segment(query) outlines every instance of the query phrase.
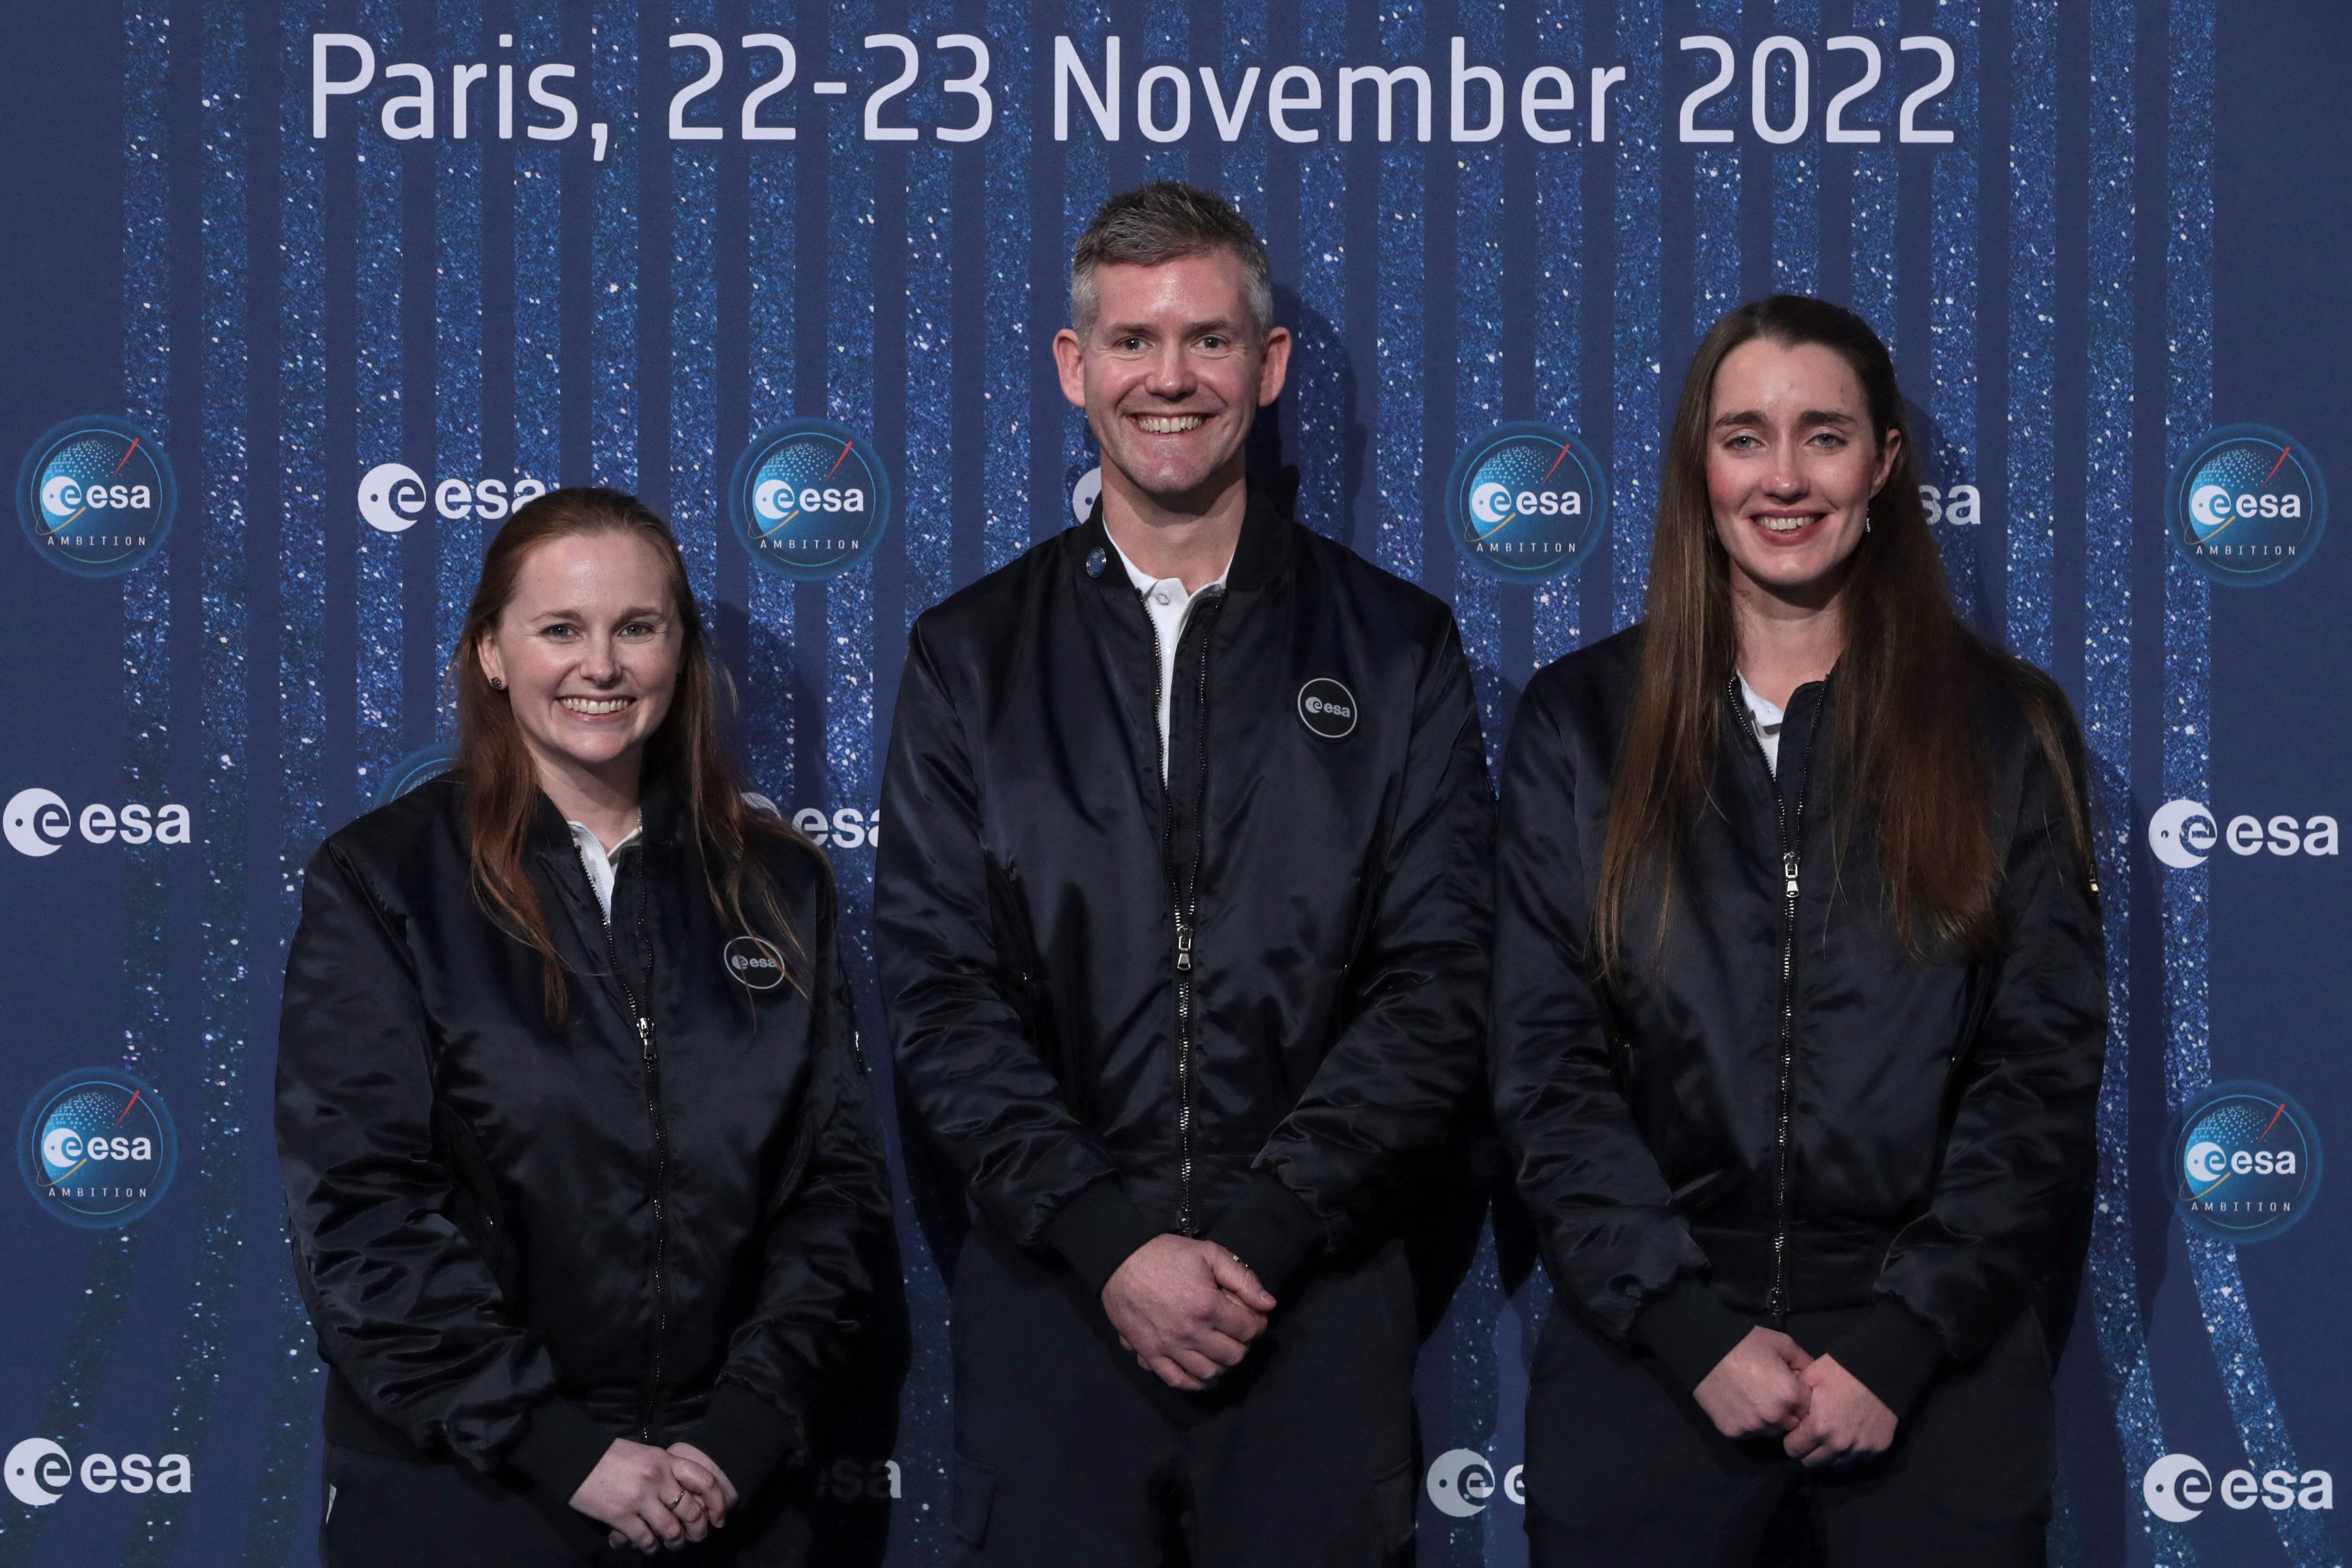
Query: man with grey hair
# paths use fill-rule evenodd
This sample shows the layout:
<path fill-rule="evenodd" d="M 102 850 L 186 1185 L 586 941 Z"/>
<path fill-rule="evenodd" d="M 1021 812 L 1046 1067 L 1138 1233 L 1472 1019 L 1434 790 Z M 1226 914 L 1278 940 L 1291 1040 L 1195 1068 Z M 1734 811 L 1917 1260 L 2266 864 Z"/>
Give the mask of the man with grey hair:
<path fill-rule="evenodd" d="M 877 890 L 878 954 L 906 1102 L 961 1175 L 977 1220 L 953 1267 L 957 1455 L 953 1524 L 974 1563 L 1292 1568 L 1396 1563 L 1409 1556 L 1416 1502 L 1410 1382 L 1418 1342 L 1414 1288 L 1397 1217 L 1408 1162 L 1448 1144 L 1480 1083 L 1488 955 L 1490 793 L 1467 668 L 1448 607 L 1294 522 L 1246 483 L 1243 448 L 1254 420 L 1282 391 L 1292 342 L 1273 321 L 1266 254 L 1245 220 L 1212 193 L 1163 181 L 1111 198 L 1077 243 L 1068 328 L 1054 342 L 1064 393 L 1086 411 L 1103 459 L 1093 516 L 925 614 L 914 626 L 887 764 Z"/>

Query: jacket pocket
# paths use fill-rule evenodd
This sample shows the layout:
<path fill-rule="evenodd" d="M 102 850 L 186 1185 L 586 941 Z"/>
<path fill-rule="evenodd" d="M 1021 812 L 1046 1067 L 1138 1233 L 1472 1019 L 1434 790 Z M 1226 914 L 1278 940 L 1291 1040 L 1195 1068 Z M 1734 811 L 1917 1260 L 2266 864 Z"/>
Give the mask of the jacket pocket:
<path fill-rule="evenodd" d="M 509 1304 L 520 1307 L 520 1279 L 492 1173 L 469 1124 L 454 1110 L 436 1098 L 431 1111 L 436 1146 L 454 1178 L 450 1209 L 451 1221 L 477 1246 Z"/>
<path fill-rule="evenodd" d="M 976 1549 L 984 1544 L 996 1484 L 996 1472 L 959 1454 L 955 1456 L 952 1505 L 952 1523 L 956 1535 L 967 1545 Z"/>
<path fill-rule="evenodd" d="M 1416 1531 L 1415 1465 L 1411 1458 L 1375 1476 L 1372 1480 L 1373 1502 L 1382 1551 L 1391 1559 L 1410 1546 Z"/>

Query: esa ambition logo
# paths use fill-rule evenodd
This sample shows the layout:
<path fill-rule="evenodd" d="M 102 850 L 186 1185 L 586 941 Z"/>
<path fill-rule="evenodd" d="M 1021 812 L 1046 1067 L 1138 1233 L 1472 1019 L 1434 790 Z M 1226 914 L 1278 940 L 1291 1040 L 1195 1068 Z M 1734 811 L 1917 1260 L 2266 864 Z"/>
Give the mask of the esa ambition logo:
<path fill-rule="evenodd" d="M 152 557 L 165 543 L 177 501 L 173 469 L 160 442 L 140 426 L 110 416 L 86 416 L 53 426 L 28 451 L 20 468 L 17 489 L 18 519 L 28 540 L 51 564 L 76 576 L 102 577 L 129 573 Z"/>
<path fill-rule="evenodd" d="M 18 1127 L 17 1150 L 21 1173 L 37 1203 L 54 1217 L 81 1228 L 110 1229 L 130 1225 L 148 1213 L 164 1195 L 176 1168 L 178 1144 L 175 1128 L 161 1096 L 143 1079 L 116 1068 L 90 1068 L 65 1074 L 47 1084 L 29 1102 Z"/>
<path fill-rule="evenodd" d="M 728 489 L 728 510 L 739 542 L 754 561 L 769 570 L 797 580 L 824 582 L 866 563 L 888 521 L 892 498 L 888 471 L 868 440 L 834 420 L 798 418 L 765 431 L 751 442 L 735 466 Z"/>
<path fill-rule="evenodd" d="M 1598 458 L 1575 436 L 1539 423 L 1505 424 L 1472 444 L 1455 463 L 1444 494 L 1446 521 L 1464 556 L 1503 582 L 1536 582 L 1568 574 L 1582 564 L 1607 533 L 1609 486 Z"/>
<path fill-rule="evenodd" d="M 2326 484 L 2310 452 L 2284 433 L 2264 426 L 2246 424 L 2218 427 L 2190 447 L 2170 478 L 2166 495 L 2167 530 L 2180 554 L 2210 582 L 2250 587 L 2275 583 L 2297 570 L 2310 556 L 2324 532 L 2327 508 Z"/>

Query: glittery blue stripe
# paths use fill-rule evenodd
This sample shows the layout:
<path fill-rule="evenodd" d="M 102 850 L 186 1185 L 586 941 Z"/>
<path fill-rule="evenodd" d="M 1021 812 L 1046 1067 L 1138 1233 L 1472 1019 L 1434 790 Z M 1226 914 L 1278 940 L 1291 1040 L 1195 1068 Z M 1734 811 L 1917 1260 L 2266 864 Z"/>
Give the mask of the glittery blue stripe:
<path fill-rule="evenodd" d="M 275 876 L 277 931 L 257 962 L 277 968 L 298 915 L 301 871 L 324 834 L 326 697 L 319 672 L 327 649 L 325 583 L 326 300 L 323 162 L 309 134 L 309 37 L 324 26 L 324 0 L 282 0 L 278 50 L 278 716 L 275 756 L 278 836 Z M 312 1410 L 323 1373 L 312 1327 L 289 1270 L 276 1279 L 277 1353 L 257 1371 L 270 1383 L 262 1475 L 253 1500 L 244 1561 L 256 1568 L 274 1568 L 292 1552 L 298 1523 L 311 1503 Z"/>
<path fill-rule="evenodd" d="M 593 479 L 631 491 L 636 488 L 637 395 L 636 392 L 638 223 L 635 165 L 640 157 L 658 154 L 639 132 L 635 0 L 597 0 L 593 34 L 593 89 L 581 107 L 583 122 L 603 119 L 610 130 L 605 162 L 589 166 L 594 241 L 592 258 L 593 317 L 591 342 L 591 462 Z M 585 122 L 577 134 L 590 133 Z"/>
<path fill-rule="evenodd" d="M 391 142 L 365 121 L 357 129 L 359 172 L 356 288 L 357 426 L 360 473 L 384 462 L 414 462 L 416 456 L 404 451 L 402 323 L 404 215 L 401 164 L 404 143 Z M 402 615 L 404 555 L 420 529 L 428 538 L 418 544 L 429 551 L 430 521 L 398 534 L 383 533 L 346 511 L 341 523 L 357 535 L 356 756 L 359 799 L 372 800 L 380 783 L 403 754 L 402 673 L 404 646 Z M 404 36 L 402 0 L 362 0 L 360 31 L 389 47 Z"/>
<path fill-rule="evenodd" d="M 1131 136 L 1141 148 L 1141 180 L 1191 178 L 1192 145 L 1200 141 L 1214 141 L 1213 120 L 1192 66 L 1190 0 L 1149 0 L 1140 37 L 1130 35 L 1124 43 L 1126 79 L 1131 96 L 1132 126 L 1122 126 L 1122 140 Z M 1162 64 L 1174 66 L 1185 74 L 1191 115 L 1187 135 L 1174 142 L 1161 143 L 1143 137 L 1141 127 L 1148 110 L 1162 131 L 1172 125 L 1176 100 L 1173 88 L 1154 82 L 1154 101 L 1148 103 L 1137 84 L 1146 69 Z"/>
<path fill-rule="evenodd" d="M 2056 205 L 2056 0 L 2014 0 L 2011 15 L 2011 140 L 2009 161 L 2010 275 L 2007 423 L 2008 472 L 2003 507 L 2008 574 L 2008 643 L 2019 656 L 2045 668 L 2052 662 L 2052 578 L 2053 548 Z"/>
<path fill-rule="evenodd" d="M 518 472 L 552 487 L 562 482 L 584 482 L 585 476 L 561 473 L 560 432 L 562 395 L 561 377 L 561 279 L 562 144 L 532 141 L 521 134 L 528 63 L 562 58 L 559 0 L 524 0 L 517 5 L 514 49 L 498 51 L 495 60 L 516 67 L 518 134 L 510 144 L 514 163 L 514 385 L 515 457 Z"/>
<path fill-rule="evenodd" d="M 1441 452 L 1458 452 L 1472 439 L 1506 420 L 1503 402 L 1505 204 L 1503 141 L 1449 147 L 1456 170 L 1454 286 L 1453 292 L 1455 380 L 1454 428 L 1437 432 Z M 1453 598 L 1465 653 L 1473 665 L 1493 673 L 1502 667 L 1502 584 L 1469 563 L 1456 561 Z M 1501 15 L 1496 8 L 1464 7 L 1456 17 L 1469 63 L 1490 63 L 1507 59 Z M 1500 680 L 1478 680 L 1484 730 L 1490 750 L 1500 743 L 1505 725 Z M 1438 106 L 1436 135 L 1448 135 L 1448 103 Z M 1428 510 L 1425 502 L 1415 510 L 1416 529 Z M 1447 94 L 1441 76 L 1440 99 Z"/>
<path fill-rule="evenodd" d="M 1346 266 L 1347 163 L 1328 117 L 1317 142 L 1298 146 L 1300 318 L 1292 325 L 1297 340 L 1288 395 L 1295 399 L 1295 450 L 1287 455 L 1301 473 L 1296 516 L 1302 524 L 1334 538 L 1350 538 L 1353 524 L 1350 499 L 1360 476 L 1347 459 L 1363 412 L 1355 406 L 1357 378 L 1349 374 Z M 1343 0 L 1306 0 L 1300 7 L 1298 57 L 1318 61 L 1343 58 L 1347 39 Z"/>
<path fill-rule="evenodd" d="M 1852 55 L 1832 57 L 1818 47 L 1822 33 L 1818 0 L 1776 0 L 1772 13 L 1777 28 L 1799 39 L 1811 52 L 1811 91 L 1807 134 L 1795 143 L 1772 149 L 1773 287 L 1780 291 L 1812 295 L 1819 291 L 1820 226 L 1820 151 L 1824 107 L 1833 89 L 1823 77 L 1829 58 L 1852 63 Z M 1787 69 L 1785 57 L 1775 63 Z"/>
<path fill-rule="evenodd" d="M 953 306 L 958 237 L 980 219 L 978 214 L 957 214 L 953 188 L 958 151 L 934 140 L 908 153 L 904 234 L 877 236 L 877 244 L 903 246 L 905 259 L 904 308 L 905 364 L 902 513 L 906 574 L 903 618 L 908 626 L 921 611 L 946 595 L 951 586 L 952 522 L 958 476 L 951 407 L 955 372 Z M 936 0 L 915 26 L 922 40 L 955 30 L 951 7 Z"/>
<path fill-rule="evenodd" d="M 874 145 L 860 138 L 863 105 L 846 98 L 833 101 L 827 169 L 832 229 L 826 248 L 829 359 L 826 384 L 830 416 L 870 437 L 874 426 Z M 870 560 L 826 584 L 825 800 L 870 812 L 877 782 L 874 767 L 874 566 Z M 870 908 L 872 854 L 863 847 L 833 852 L 845 911 Z M 833 0 L 834 32 L 838 39 L 859 39 L 877 29 L 874 0 Z M 869 942 L 866 921 L 845 918 L 841 928 L 845 949 Z"/>
<path fill-rule="evenodd" d="M 670 165 L 670 447 L 667 489 L 668 515 L 686 563 L 690 587 L 707 614 L 716 608 L 719 543 L 727 527 L 719 500 L 734 456 L 717 452 L 719 315 L 716 272 L 719 143 L 686 142 L 666 144 Z M 675 29 L 717 35 L 716 0 L 686 0 L 674 12 Z M 704 63 L 699 51 L 679 50 L 672 58 L 672 89 L 701 74 Z"/>
<path fill-rule="evenodd" d="M 1611 135 L 1617 144 L 1614 161 L 1616 220 L 1612 541 L 1614 626 L 1620 629 L 1641 617 L 1646 593 L 1661 457 L 1660 268 L 1661 242 L 1659 116 L 1643 107 L 1662 102 L 1661 52 L 1664 29 L 1658 0 L 1619 0 L 1617 37 L 1629 76 L 1614 91 Z"/>
<path fill-rule="evenodd" d="M 173 445 L 168 409 L 172 363 L 168 326 L 172 249 L 164 86 L 169 78 L 170 19 L 163 9 L 135 8 L 124 17 L 124 373 L 127 413 L 171 451 Z M 124 798 L 145 801 L 165 797 L 169 754 L 169 565 L 173 545 L 169 545 L 144 567 L 123 576 Z M 152 840 L 127 849 L 125 986 L 129 1000 L 122 1062 L 135 1071 L 150 1072 L 163 1041 L 166 855 Z M 184 498 L 176 527 L 190 527 Z"/>
<path fill-rule="evenodd" d="M 1692 323 L 1694 337 L 1703 335 L 1720 317 L 1739 303 L 1741 295 L 1739 218 L 1742 143 L 1754 140 L 1753 130 L 1736 114 L 1730 122 L 1736 141 L 1730 144 L 1700 144 L 1692 151 Z M 1703 0 L 1694 8 L 1695 31 L 1728 37 L 1737 48 L 1745 40 L 1739 0 Z M 1747 51 L 1741 51 L 1732 89 L 1709 106 L 1721 117 L 1725 105 L 1745 106 L 1748 96 Z M 1716 68 L 1712 54 L 1679 55 L 1677 58 L 1705 62 L 1709 78 Z M 1786 69 L 1784 58 L 1775 61 Z"/>
<path fill-rule="evenodd" d="M 1538 286 L 1533 306 L 1535 416 L 1580 435 L 1583 364 L 1580 352 L 1586 244 L 1582 184 L 1586 155 L 1579 145 L 1561 144 L 1538 150 L 1532 221 Z M 1538 584 L 1533 591 L 1533 662 L 1538 668 L 1573 649 L 1581 642 L 1580 575 L 1573 574 Z M 1543 61 L 1575 60 L 1583 55 L 1584 16 L 1580 4 L 1542 5 L 1535 17 L 1532 58 Z"/>
<path fill-rule="evenodd" d="M 1030 395 L 1033 356 L 1041 351 L 1030 331 L 1031 136 L 1036 112 L 1030 100 L 1029 6 L 1024 0 L 990 0 L 988 36 L 992 57 L 990 88 L 996 96 L 996 117 L 985 143 L 987 204 L 981 218 L 986 258 L 982 453 L 984 508 L 982 570 L 993 571 L 1027 548 L 1032 519 L 1042 500 L 1030 495 Z"/>
<path fill-rule="evenodd" d="M 1263 125 L 1263 103 L 1269 69 L 1263 71 L 1253 103 L 1254 118 L 1235 142 L 1222 143 L 1222 190 L 1264 236 L 1268 219 L 1266 189 L 1268 145 L 1274 137 Z M 1268 37 L 1267 0 L 1227 0 L 1224 8 L 1224 50 L 1216 66 L 1221 75 L 1221 88 L 1230 97 L 1238 87 L 1238 77 L 1223 64 L 1227 61 L 1255 63 L 1266 59 Z M 1217 134 L 1205 120 L 1206 104 L 1196 96 L 1196 129 L 1201 136 Z"/>
<path fill-rule="evenodd" d="M 206 0 L 200 72 L 200 178 L 202 499 L 192 524 L 201 539 L 203 636 L 199 665 L 204 886 L 200 901 L 201 1069 L 194 1084 L 182 1089 L 177 1116 L 194 1173 L 195 1252 L 190 1275 L 177 1286 L 179 1330 L 163 1424 L 170 1450 L 202 1458 L 221 1375 L 242 1247 L 240 1214 L 246 1064 L 249 1015 L 246 867 L 249 816 L 246 771 L 248 638 L 246 597 L 247 153 L 244 5 L 237 0 Z M 187 1511 L 168 1503 L 145 1500 L 121 1562 L 128 1568 L 149 1568 L 170 1561 Z"/>
<path fill-rule="evenodd" d="M 1111 193 L 1108 149 L 1076 83 L 1069 88 L 1069 141 L 1059 144 L 1063 173 L 1062 229 L 1055 255 L 1065 259 L 1073 253 L 1078 236 Z M 1063 0 L 1063 26 L 1089 79 L 1099 84 L 1107 70 L 1107 37 L 1119 30 L 1105 0 Z M 1031 507 L 1052 505 L 1051 526 L 1066 515 L 1067 483 L 1099 460 L 1084 412 L 1065 403 L 1059 437 L 1065 483 L 1055 498 L 1030 498 Z M 1122 39 L 1123 89 L 1119 124 L 1122 142 L 1141 140 L 1133 124 L 1132 86 L 1140 69 L 1131 62 L 1138 40 L 1130 37 Z M 1045 80 L 1050 92 L 1052 61 Z"/>
<path fill-rule="evenodd" d="M 1378 563 L 1395 574 L 1417 582 L 1423 575 L 1426 506 L 1423 488 L 1425 269 L 1425 163 L 1416 136 L 1414 89 L 1401 85 L 1396 90 L 1394 142 L 1382 149 L 1379 174 L 1380 234 L 1376 313 L 1376 403 L 1371 418 Z M 1424 22 L 1418 7 L 1384 7 L 1379 29 L 1384 62 L 1416 60 L 1423 54 Z M 1360 111 L 1353 128 L 1359 139 L 1377 136 L 1377 115 Z M 1360 109 L 1369 110 L 1371 95 L 1359 85 Z M 1445 115 L 1443 103 L 1432 104 L 1434 123 Z M 1443 75 L 1432 81 L 1433 93 L 1443 98 Z"/>
<path fill-rule="evenodd" d="M 2108 863 L 2104 875 L 2111 1031 L 2100 1108 L 2100 1211 L 2104 1226 L 2126 1226 L 2130 1205 L 2128 1084 L 2134 975 L 2131 967 L 2131 709 L 2134 249 L 2133 5 L 2130 0 L 2101 0 L 2091 24 L 2087 336 L 2089 359 L 2085 452 L 2085 738 L 2100 778 Z M 2133 1280 L 2126 1260 L 2130 1237 L 2111 1231 L 2094 1280 L 2103 1355 L 2107 1364 L 2126 1475 L 2139 1475 L 2166 1450 L 2136 1300 L 2122 1292 Z M 2140 1507 L 2134 1509 L 2156 1542 L 2159 1561 L 2182 1563 L 2192 1559 L 2189 1541 Z"/>
<path fill-rule="evenodd" d="M 319 673 L 325 655 L 327 529 L 354 525 L 345 514 L 330 523 L 325 481 L 327 348 L 323 163 L 309 132 L 309 38 L 324 21 L 324 0 L 287 0 L 278 43 L 288 63 L 282 71 L 278 121 L 279 165 L 279 526 L 278 760 L 280 833 L 278 887 L 290 929 L 304 866 L 327 831 L 322 805 L 328 787 L 324 765 L 328 701 Z"/>
<path fill-rule="evenodd" d="M 490 83 L 478 84 L 469 95 L 467 140 L 454 140 L 455 102 L 449 104 L 436 146 L 436 378 L 433 390 L 436 423 L 434 479 L 455 476 L 469 482 L 483 475 L 481 438 L 483 346 L 481 278 L 482 142 L 497 129 Z M 437 551 L 438 611 L 435 646 L 436 670 L 446 668 L 457 641 L 478 574 L 487 529 L 474 508 L 455 521 L 434 513 L 430 524 Z M 481 53 L 482 0 L 438 0 L 440 47 L 444 59 L 469 59 Z M 454 733 L 454 712 L 444 697 L 435 729 L 443 735 Z"/>
<path fill-rule="evenodd" d="M 1939 0 L 1934 26 L 1955 50 L 1957 82 L 1937 103 L 1934 124 L 1953 129 L 1954 142 L 1935 149 L 1932 180 L 1932 253 L 1929 313 L 1930 406 L 1934 438 L 1923 480 L 1948 492 L 1951 486 L 1978 483 L 1977 401 L 1979 230 L 1979 0 Z M 1951 525 L 1940 528 L 1938 541 L 1956 602 L 1971 616 L 1979 607 L 1976 526 Z"/>
<path fill-rule="evenodd" d="M 1875 41 L 1882 55 L 1882 87 L 1848 109 L 1844 123 L 1854 129 L 1878 129 L 1880 142 L 1853 147 L 1849 236 L 1851 260 L 1850 306 L 1868 322 L 1900 363 L 1897 312 L 1896 264 L 1898 161 L 1896 105 L 1905 92 L 1902 62 L 1922 58 L 1900 53 L 1896 40 L 1902 33 L 1899 0 L 1864 0 L 1853 6 L 1853 32 Z M 1834 57 L 1843 64 L 1861 65 L 1859 56 L 1843 54 Z"/>
<path fill-rule="evenodd" d="M 794 416 L 796 281 L 802 249 L 793 244 L 798 191 L 796 142 L 753 142 L 748 149 L 750 422 L 753 435 Z M 754 564 L 747 579 L 751 643 L 743 672 L 746 731 L 754 785 L 790 809 L 795 723 L 794 584 L 789 578 Z M 824 104 L 812 101 L 791 117 L 801 137 L 823 138 L 829 129 Z M 801 61 L 803 72 L 820 71 L 813 47 Z M 761 80 L 773 68 L 772 51 L 761 51 Z M 823 265 L 823 249 L 809 247 L 811 265 Z M 730 474 L 738 454 L 724 454 Z"/>

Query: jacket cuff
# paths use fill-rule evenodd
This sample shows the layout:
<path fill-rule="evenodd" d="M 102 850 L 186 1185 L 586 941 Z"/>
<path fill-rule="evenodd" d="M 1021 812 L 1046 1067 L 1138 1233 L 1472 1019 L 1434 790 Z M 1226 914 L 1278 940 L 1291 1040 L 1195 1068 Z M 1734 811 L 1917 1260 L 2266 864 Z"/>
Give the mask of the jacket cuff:
<path fill-rule="evenodd" d="M 520 1436 L 506 1453 L 506 1462 L 560 1508 L 567 1508 L 572 1498 L 609 1448 L 614 1439 L 575 1402 L 557 1396 L 542 1402 L 530 1409 Z"/>
<path fill-rule="evenodd" d="M 1864 1384 L 1902 1421 L 1907 1421 L 1912 1409 L 1939 1368 L 1943 1352 L 1937 1331 L 1892 1295 L 1881 1295 L 1870 1312 L 1857 1327 L 1824 1352 Z"/>
<path fill-rule="evenodd" d="M 1692 1392 L 1744 1338 L 1756 1324 L 1722 1303 L 1702 1279 L 1685 1274 L 1665 1294 L 1651 1299 L 1634 1317 L 1628 1336 L 1633 1346 L 1663 1362 L 1684 1390 Z"/>
<path fill-rule="evenodd" d="M 1302 1201 L 1273 1173 L 1261 1169 L 1254 1173 L 1239 1196 L 1211 1228 L 1206 1238 L 1241 1258 L 1267 1291 L 1280 1300 L 1323 1245 L 1322 1225 Z"/>
<path fill-rule="evenodd" d="M 1097 1298 L 1118 1269 L 1133 1253 L 1160 1233 L 1137 1209 L 1115 1175 L 1095 1182 L 1065 1205 L 1045 1226 L 1045 1241 L 1087 1280 Z"/>
<path fill-rule="evenodd" d="M 743 1500 L 754 1499 L 786 1459 L 804 1460 L 806 1444 L 799 1422 L 740 1384 L 719 1383 L 702 1419 L 675 1436 L 699 1449 L 718 1464 Z"/>

